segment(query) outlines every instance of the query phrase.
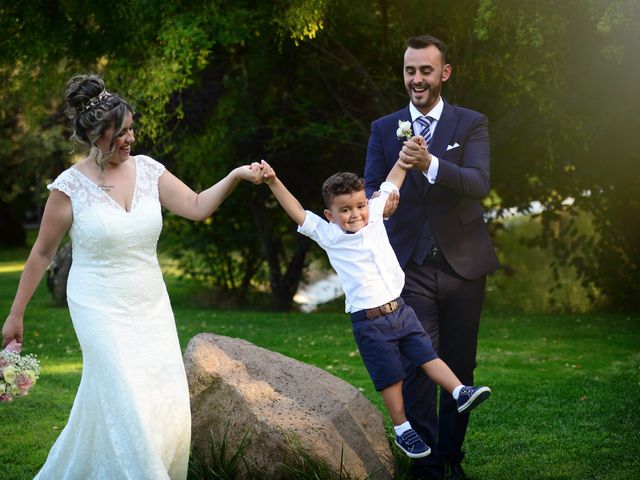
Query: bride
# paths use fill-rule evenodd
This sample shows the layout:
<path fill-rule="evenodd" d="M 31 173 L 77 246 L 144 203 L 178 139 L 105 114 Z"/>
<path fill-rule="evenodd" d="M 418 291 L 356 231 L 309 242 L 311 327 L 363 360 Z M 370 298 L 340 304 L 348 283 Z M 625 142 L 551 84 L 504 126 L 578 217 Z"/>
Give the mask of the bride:
<path fill-rule="evenodd" d="M 152 158 L 142 155 L 130 155 L 134 140 L 133 109 L 124 99 L 107 91 L 101 78 L 94 75 L 76 75 L 68 81 L 65 97 L 67 114 L 73 122 L 75 140 L 89 148 L 88 156 L 63 172 L 48 187 L 51 192 L 46 205 L 37 239 L 26 262 L 11 309 L 2 329 L 4 346 L 13 340 L 23 342 L 23 318 L 27 305 L 67 230 L 72 240 L 73 258 L 67 286 L 67 298 L 72 321 L 83 353 L 83 372 L 79 388 L 66 426 L 56 441 L 36 479 L 186 479 L 191 425 L 188 387 L 172 310 L 156 255 L 156 246 L 162 225 L 161 206 L 178 215 L 194 220 L 202 220 L 211 215 L 242 180 L 261 183 L 258 163 L 236 168 L 209 189 L 197 194 Z"/>

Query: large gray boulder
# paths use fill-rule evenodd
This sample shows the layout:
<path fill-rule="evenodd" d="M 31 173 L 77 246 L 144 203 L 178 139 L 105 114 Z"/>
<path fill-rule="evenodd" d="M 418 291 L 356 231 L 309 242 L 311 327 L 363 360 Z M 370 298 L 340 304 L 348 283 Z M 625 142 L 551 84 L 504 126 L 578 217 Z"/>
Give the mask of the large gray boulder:
<path fill-rule="evenodd" d="M 185 356 L 185 363 L 191 398 L 192 422 L 192 446 L 194 458 L 209 463 L 211 459 L 211 438 L 220 443 L 225 435 L 230 453 L 236 452 L 244 435 L 249 432 L 249 443 L 243 452 L 249 463 L 255 466 L 269 478 L 277 479 L 283 476 L 283 466 L 292 456 L 292 444 L 304 450 L 305 455 L 325 463 L 334 472 L 339 473 L 341 468 L 354 478 L 392 479 L 394 469 L 393 457 L 386 437 L 382 415 L 356 388 L 320 369 L 256 346 L 247 341 L 206 333 L 191 338 Z"/>

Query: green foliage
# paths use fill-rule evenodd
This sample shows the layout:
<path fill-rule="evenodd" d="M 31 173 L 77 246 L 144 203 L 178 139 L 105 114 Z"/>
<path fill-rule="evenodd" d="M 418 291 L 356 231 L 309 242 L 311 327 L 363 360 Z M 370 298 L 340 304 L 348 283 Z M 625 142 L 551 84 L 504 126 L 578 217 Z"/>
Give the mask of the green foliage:
<path fill-rule="evenodd" d="M 516 2 L 487 0 L 479 2 L 474 33 L 479 42 L 474 45 L 477 50 L 463 76 L 452 79 L 457 91 L 460 84 L 479 76 L 481 90 L 473 92 L 462 104 L 474 106 L 488 115 L 491 122 L 493 170 L 492 184 L 500 199 L 500 205 L 527 210 L 532 200 L 540 201 L 544 208 L 541 234 L 537 243 L 553 252 L 556 260 L 555 269 L 574 268 L 584 286 L 594 294 L 593 301 L 598 305 L 634 311 L 639 307 L 636 285 L 640 280 L 639 230 L 636 223 L 628 220 L 640 214 L 640 192 L 637 175 L 631 174 L 637 159 L 639 122 L 635 106 L 640 103 L 637 86 L 640 82 L 639 44 L 640 40 L 640 4 L 634 1 L 606 2 Z M 577 228 L 583 218 L 591 218 L 591 228 Z"/>
<path fill-rule="evenodd" d="M 2 228 L 0 235 L 0 244 L 11 245 L 24 244 L 25 236 L 23 225 L 26 219 L 27 211 L 43 204 L 45 196 L 45 186 L 48 179 L 63 167 L 65 161 L 67 145 L 61 128 L 55 124 L 55 111 L 49 103 L 49 99 L 35 108 L 36 113 L 28 108 L 30 99 L 28 90 L 22 88 L 24 84 L 20 79 L 23 73 L 21 64 L 10 67 L 0 65 L 0 144 L 0 224 Z M 38 117 L 45 120 L 39 121 Z"/>
<path fill-rule="evenodd" d="M 2 49 L 0 53 L 0 130 L 4 154 L 0 154 L 0 180 L 5 209 L 22 212 L 35 194 L 42 195 L 42 180 L 59 171 L 68 153 L 60 110 L 62 87 L 73 72 L 94 71 L 103 75 L 111 89 L 123 93 L 140 112 L 137 151 L 154 155 L 191 186 L 204 189 L 237 165 L 267 158 L 307 209 L 323 209 L 318 192 L 323 179 L 338 169 L 362 172 L 370 121 L 407 104 L 401 80 L 401 62 L 406 36 L 429 32 L 449 43 L 448 59 L 454 72 L 443 93 L 448 101 L 487 113 L 491 123 L 493 207 L 527 210 L 531 201 L 540 201 L 545 208 L 541 243 L 550 245 L 560 262 L 575 268 L 586 284 L 616 308 L 636 309 L 632 287 L 618 289 L 615 284 L 638 285 L 637 223 L 627 220 L 640 215 L 637 176 L 631 175 L 638 151 L 640 62 L 640 4 L 635 0 L 545 0 L 537 1 L 483 0 L 383 1 L 309 0 L 189 2 L 132 1 L 107 7 L 77 0 L 48 2 L 19 0 L 1 5 Z M 214 283 L 225 284 L 225 271 L 248 272 L 242 258 L 248 250 L 261 253 L 265 264 L 253 269 L 256 275 L 269 276 L 276 306 L 287 309 L 309 255 L 319 253 L 299 239 L 290 223 L 264 189 L 256 189 L 237 200 L 213 230 L 210 225 L 179 227 L 173 219 L 166 224 L 185 233 L 173 237 L 177 249 L 182 238 L 189 237 L 191 259 L 184 267 L 202 266 L 197 275 L 216 278 Z M 575 217 L 592 216 L 593 235 L 555 235 L 558 211 Z M 231 266 L 208 270 L 211 260 Z M 210 252 L 212 242 L 223 245 L 214 256 Z M 238 238 L 239 227 L 256 233 Z M 562 204 L 569 198 L 576 200 L 571 209 Z"/>
<path fill-rule="evenodd" d="M 570 210 L 557 201 L 550 203 L 545 220 L 547 227 L 543 241 L 552 247 L 559 265 L 567 264 L 577 269 L 584 284 L 601 292 L 602 300 L 611 308 L 635 311 L 640 307 L 636 286 L 640 280 L 640 230 L 637 223 L 630 220 L 640 214 L 640 177 L 633 173 L 638 157 L 640 122 L 635 108 L 640 102 L 637 86 L 640 81 L 640 53 L 637 46 L 640 41 L 640 3 L 622 1 L 605 5 L 595 4 L 586 11 L 587 18 L 596 25 L 594 34 L 580 36 L 584 49 L 573 53 L 571 66 L 572 70 L 567 73 L 574 95 L 566 102 L 571 110 L 584 116 L 583 145 L 577 145 L 575 151 L 566 153 L 564 167 L 568 185 L 558 185 L 557 189 L 563 198 L 572 197 L 575 201 Z M 591 218 L 593 229 L 585 231 L 578 228 L 579 219 L 586 215 Z M 566 215 L 558 216 L 558 212 L 568 211 L 570 218 L 564 223 L 565 229 L 559 231 Z M 602 97 L 595 92 L 601 90 Z"/>
<path fill-rule="evenodd" d="M 292 2 L 282 2 L 282 12 L 274 17 L 274 21 L 280 28 L 283 34 L 291 37 L 294 41 L 295 45 L 299 45 L 301 41 L 316 38 L 318 32 L 324 28 L 324 17 L 327 4 L 327 0 L 299 0 Z"/>
<path fill-rule="evenodd" d="M 247 232 L 254 228 L 250 216 L 240 217 L 238 222 L 223 222 L 226 213 L 240 202 L 243 197 L 239 195 L 227 201 L 226 205 L 210 219 L 201 223 L 194 223 L 169 214 L 165 219 L 165 233 L 162 240 L 163 250 L 177 260 L 182 276 L 197 280 L 202 285 L 213 289 L 216 294 L 216 304 L 220 306 L 235 306 L 244 304 L 253 287 L 261 280 L 266 283 L 265 273 L 260 271 L 263 266 L 260 242 L 257 236 L 247 237 Z"/>
<path fill-rule="evenodd" d="M 489 312 L 538 313 L 562 312 L 567 313 L 584 313 L 603 308 L 598 293 L 592 286 L 584 286 L 579 280 L 575 268 L 568 264 L 559 265 L 555 263 L 552 252 L 540 245 L 538 239 L 544 228 L 540 216 L 518 216 L 504 219 L 503 226 L 495 232 L 494 239 L 498 252 L 501 266 L 499 270 L 488 276 L 487 281 L 484 309 Z M 576 218 L 577 228 L 584 232 L 593 231 L 590 218 Z M 566 228 L 559 228 L 553 232 L 559 235 L 566 235 Z M 564 214 L 562 224 L 566 224 L 568 215 Z"/>

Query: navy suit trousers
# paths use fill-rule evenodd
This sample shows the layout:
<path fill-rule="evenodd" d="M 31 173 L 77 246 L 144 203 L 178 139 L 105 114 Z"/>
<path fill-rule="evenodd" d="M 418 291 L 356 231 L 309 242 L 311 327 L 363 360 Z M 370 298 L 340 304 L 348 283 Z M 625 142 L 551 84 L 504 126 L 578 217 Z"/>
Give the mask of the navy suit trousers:
<path fill-rule="evenodd" d="M 454 272 L 446 261 L 436 262 L 425 261 L 421 266 L 410 260 L 405 269 L 405 285 L 402 295 L 406 303 L 414 309 L 440 357 L 453 371 L 464 385 L 473 385 L 473 372 L 476 365 L 477 340 L 485 286 L 486 276 L 473 280 L 465 279 Z M 433 450 L 430 456 L 414 461 L 412 474 L 417 479 L 442 479 L 444 463 L 460 462 L 464 455 L 462 448 L 469 419 L 469 413 L 458 414 L 455 400 L 447 391 L 441 390 L 439 416 L 436 410 L 437 386 L 419 369 L 407 366 L 411 372 L 403 385 L 406 417 Z"/>

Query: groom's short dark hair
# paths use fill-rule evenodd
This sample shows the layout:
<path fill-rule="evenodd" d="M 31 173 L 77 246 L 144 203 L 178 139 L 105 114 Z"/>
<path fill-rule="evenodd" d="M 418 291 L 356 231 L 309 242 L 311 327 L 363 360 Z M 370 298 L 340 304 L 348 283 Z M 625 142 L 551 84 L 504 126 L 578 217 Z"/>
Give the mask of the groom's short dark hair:
<path fill-rule="evenodd" d="M 443 65 L 446 64 L 446 53 L 447 47 L 445 43 L 436 37 L 429 35 L 419 35 L 421 36 L 410 37 L 407 41 L 407 48 L 422 49 L 432 45 L 436 46 L 441 53 Z"/>
<path fill-rule="evenodd" d="M 341 195 L 360 191 L 364 190 L 365 186 L 364 179 L 354 173 L 348 172 L 339 172 L 329 177 L 323 184 L 322 191 L 323 199 L 327 208 L 331 208 L 331 203 L 334 197 Z"/>

